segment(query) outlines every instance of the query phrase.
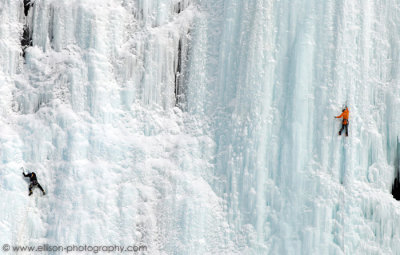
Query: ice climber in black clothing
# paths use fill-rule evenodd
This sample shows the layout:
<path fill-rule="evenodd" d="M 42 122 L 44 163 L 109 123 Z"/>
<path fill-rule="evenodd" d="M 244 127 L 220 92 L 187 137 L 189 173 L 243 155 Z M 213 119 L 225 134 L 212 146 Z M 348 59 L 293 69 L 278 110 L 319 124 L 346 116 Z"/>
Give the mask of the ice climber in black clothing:
<path fill-rule="evenodd" d="M 39 183 L 38 184 L 37 178 L 35 173 L 33 172 L 26 174 L 23 172 L 24 177 L 29 177 L 30 179 L 29 192 L 29 196 L 33 194 L 32 189 L 37 186 L 43 193 L 43 195 L 47 194 L 45 192 Z"/>

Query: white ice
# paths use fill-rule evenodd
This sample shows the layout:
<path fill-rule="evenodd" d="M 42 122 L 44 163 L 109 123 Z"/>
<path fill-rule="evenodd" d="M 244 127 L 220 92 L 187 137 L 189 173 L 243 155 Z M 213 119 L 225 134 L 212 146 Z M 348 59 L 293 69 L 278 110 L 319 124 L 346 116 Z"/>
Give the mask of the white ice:
<path fill-rule="evenodd" d="M 25 17 L 23 0 L 0 0 L 0 250 L 2 245 L 146 245 L 148 254 L 400 254 L 400 204 L 391 194 L 397 156 L 400 118 L 396 111 L 400 106 L 400 2 L 393 0 L 245 0 L 35 0 Z M 36 172 L 48 195 L 42 196 L 37 188 L 29 198 L 27 180 L 23 178 L 20 166 Z M 333 118 L 346 102 L 350 110 L 349 137 L 337 136 L 341 121 Z M 33 41 L 23 54 L 21 43 L 25 26 Z"/>

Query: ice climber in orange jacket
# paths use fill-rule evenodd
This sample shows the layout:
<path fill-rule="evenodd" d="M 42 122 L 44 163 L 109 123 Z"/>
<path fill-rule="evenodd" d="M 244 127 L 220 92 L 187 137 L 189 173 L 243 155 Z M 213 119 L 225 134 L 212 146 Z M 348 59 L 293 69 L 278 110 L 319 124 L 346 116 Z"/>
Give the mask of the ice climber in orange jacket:
<path fill-rule="evenodd" d="M 349 111 L 346 105 L 345 109 L 342 110 L 342 114 L 338 116 L 335 116 L 335 118 L 343 118 L 342 125 L 342 126 L 339 132 L 339 136 L 340 136 L 342 131 L 343 131 L 344 127 L 346 130 L 346 136 L 348 136 L 348 128 L 349 120 L 348 122 L 349 116 Z"/>

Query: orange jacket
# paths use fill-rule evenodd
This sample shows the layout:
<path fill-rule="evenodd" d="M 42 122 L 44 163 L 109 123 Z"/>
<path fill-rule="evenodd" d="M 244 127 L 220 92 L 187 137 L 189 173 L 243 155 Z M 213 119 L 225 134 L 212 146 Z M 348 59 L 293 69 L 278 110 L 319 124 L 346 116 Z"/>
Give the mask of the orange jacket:
<path fill-rule="evenodd" d="M 336 117 L 336 118 L 340 118 L 343 117 L 343 123 L 344 125 L 348 124 L 349 112 L 348 108 L 346 108 L 342 113 L 341 115 L 337 116 Z"/>

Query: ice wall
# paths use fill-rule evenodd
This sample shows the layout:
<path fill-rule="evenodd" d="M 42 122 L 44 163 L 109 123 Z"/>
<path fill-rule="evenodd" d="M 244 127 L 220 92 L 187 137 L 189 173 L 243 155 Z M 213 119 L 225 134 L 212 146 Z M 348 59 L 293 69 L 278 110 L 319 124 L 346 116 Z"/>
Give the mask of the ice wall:
<path fill-rule="evenodd" d="M 207 117 L 211 123 L 216 144 L 214 179 L 209 181 L 216 193 L 226 201 L 227 220 L 232 229 L 227 235 L 234 240 L 240 253 L 279 254 L 399 254 L 399 204 L 390 193 L 394 178 L 394 165 L 397 142 L 399 118 L 395 112 L 399 105 L 398 59 L 399 3 L 392 1 L 283 1 L 199 1 L 206 18 L 198 21 L 194 38 L 188 92 L 188 108 L 191 113 Z M 349 138 L 336 136 L 341 123 L 332 117 L 338 115 L 346 102 L 351 113 Z"/>
<path fill-rule="evenodd" d="M 166 254 L 177 252 L 183 254 L 203 253 L 212 247 L 213 251 L 224 249 L 229 241 L 219 237 L 226 223 L 220 199 L 202 177 L 212 168 L 211 162 L 214 143 L 198 121 L 180 109 L 185 109 L 184 84 L 191 29 L 197 10 L 192 1 L 57 1 L 37 0 L 33 2 L 25 1 L 1 1 L 1 52 L 2 124 L 2 170 L 0 174 L 2 192 L 0 240 L 1 244 L 40 245 L 147 245 L 147 254 Z M 48 194 L 43 198 L 37 190 L 32 197 L 28 197 L 28 184 L 22 177 L 20 166 L 35 171 Z"/>
<path fill-rule="evenodd" d="M 238 0 L 209 0 L 123 1 L 105 0 L 65 1 L 40 0 L 32 1 L 0 0 L 0 150 L 1 165 L 0 178 L 0 244 L 40 245 L 147 245 L 147 254 L 400 254 L 400 206 L 390 193 L 394 178 L 399 120 L 395 111 L 399 106 L 399 5 L 396 1 Z M 20 166 L 35 171 L 48 193 L 44 198 L 37 189 L 32 198 L 27 196 L 27 183 L 21 176 Z M 350 109 L 350 133 L 348 138 L 336 136 L 341 122 L 333 118 L 346 102 Z"/>

